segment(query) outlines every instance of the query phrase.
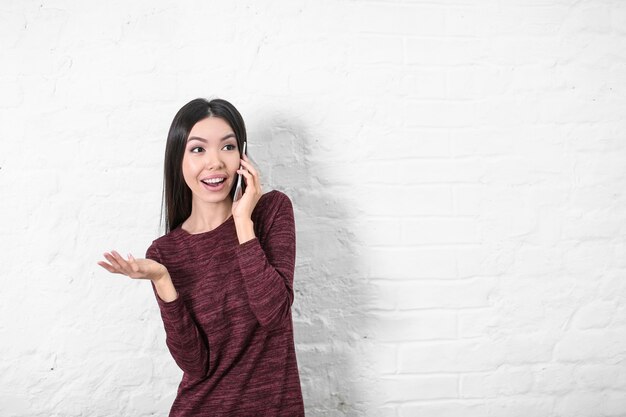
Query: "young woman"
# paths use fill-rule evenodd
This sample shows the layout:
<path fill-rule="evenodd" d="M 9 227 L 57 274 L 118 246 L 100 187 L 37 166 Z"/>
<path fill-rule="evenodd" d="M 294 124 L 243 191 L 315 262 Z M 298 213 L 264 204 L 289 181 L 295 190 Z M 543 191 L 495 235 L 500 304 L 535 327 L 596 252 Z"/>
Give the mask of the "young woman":
<path fill-rule="evenodd" d="M 195 99 L 183 106 L 174 117 L 167 139 L 164 168 L 164 194 L 166 201 L 166 234 L 154 240 L 146 252 L 146 259 L 134 258 L 130 253 L 125 260 L 116 250 L 103 255 L 110 263 L 102 261 L 97 263 L 110 272 L 150 280 L 163 321 L 168 349 L 183 373 L 169 417 L 198 416 L 275 416 L 294 417 L 305 416 L 294 343 L 291 307 L 294 299 L 293 282 L 295 263 L 295 225 L 292 204 L 288 196 L 276 189 L 262 195 L 259 173 L 242 150 L 246 137 L 244 121 L 235 107 L 224 99 Z M 239 200 L 232 202 L 238 174 L 242 174 L 246 189 Z"/>

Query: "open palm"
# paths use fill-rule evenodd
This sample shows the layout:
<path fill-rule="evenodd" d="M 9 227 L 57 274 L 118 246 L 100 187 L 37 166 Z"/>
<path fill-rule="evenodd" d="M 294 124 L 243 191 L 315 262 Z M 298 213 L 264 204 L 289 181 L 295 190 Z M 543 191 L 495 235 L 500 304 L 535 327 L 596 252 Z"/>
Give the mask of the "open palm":
<path fill-rule="evenodd" d="M 155 281 L 167 274 L 167 270 L 165 266 L 151 259 L 134 258 L 130 253 L 126 261 L 117 251 L 112 251 L 109 253 L 104 253 L 104 256 L 111 264 L 99 260 L 98 264 L 108 271 L 112 273 L 122 274 L 134 279 L 149 279 Z"/>

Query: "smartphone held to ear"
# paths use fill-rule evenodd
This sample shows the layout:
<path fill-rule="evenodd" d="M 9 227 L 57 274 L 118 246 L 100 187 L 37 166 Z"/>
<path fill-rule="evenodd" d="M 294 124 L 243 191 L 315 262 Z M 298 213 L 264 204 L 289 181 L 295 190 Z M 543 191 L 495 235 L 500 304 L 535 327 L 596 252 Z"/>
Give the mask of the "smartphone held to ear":
<path fill-rule="evenodd" d="M 245 191 L 245 183 L 242 174 L 238 174 L 237 179 L 237 184 L 234 193 L 233 198 L 233 202 L 235 202 L 239 200 L 243 195 Z M 247 155 L 246 150 L 247 152 L 247 141 L 244 141 L 243 146 L 243 150 L 242 155 Z M 244 169 L 242 165 L 240 165 L 240 169 Z"/>

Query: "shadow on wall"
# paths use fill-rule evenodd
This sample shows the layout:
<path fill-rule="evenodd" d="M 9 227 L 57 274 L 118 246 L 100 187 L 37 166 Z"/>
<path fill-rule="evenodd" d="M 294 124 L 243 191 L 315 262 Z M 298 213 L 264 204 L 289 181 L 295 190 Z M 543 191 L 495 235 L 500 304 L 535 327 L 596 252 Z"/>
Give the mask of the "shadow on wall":
<path fill-rule="evenodd" d="M 345 186 L 325 182 L 330 176 L 317 177 L 317 173 L 341 171 L 340 165 L 347 166 L 346 161 L 314 161 L 313 136 L 294 118 L 286 119 L 283 114 L 262 124 L 269 127 L 258 132 L 261 140 L 250 142 L 251 152 L 264 171 L 262 180 L 264 192 L 277 188 L 287 194 L 293 202 L 296 225 L 297 254 L 294 287 L 295 296 L 292 312 L 298 363 L 307 416 L 365 416 L 369 410 L 368 403 L 376 388 L 375 377 L 366 357 L 368 330 L 367 306 L 374 296 L 365 281 L 354 231 L 354 219 L 358 209 L 346 197 Z"/>

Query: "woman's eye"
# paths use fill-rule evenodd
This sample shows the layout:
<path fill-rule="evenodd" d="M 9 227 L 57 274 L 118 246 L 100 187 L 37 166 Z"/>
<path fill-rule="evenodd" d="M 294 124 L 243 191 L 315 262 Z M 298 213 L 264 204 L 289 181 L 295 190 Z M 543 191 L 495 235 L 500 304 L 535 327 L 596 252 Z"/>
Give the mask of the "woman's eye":
<path fill-rule="evenodd" d="M 235 150 L 237 147 L 235 145 L 231 144 L 228 144 L 223 147 L 227 148 L 225 147 L 232 147 L 228 150 Z M 193 152 L 197 149 L 203 150 L 202 149 L 204 148 L 200 147 L 194 147 L 189 150 L 193 153 L 199 153 L 197 152 Z"/>

